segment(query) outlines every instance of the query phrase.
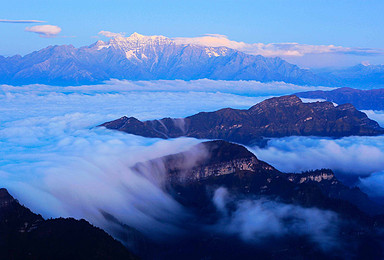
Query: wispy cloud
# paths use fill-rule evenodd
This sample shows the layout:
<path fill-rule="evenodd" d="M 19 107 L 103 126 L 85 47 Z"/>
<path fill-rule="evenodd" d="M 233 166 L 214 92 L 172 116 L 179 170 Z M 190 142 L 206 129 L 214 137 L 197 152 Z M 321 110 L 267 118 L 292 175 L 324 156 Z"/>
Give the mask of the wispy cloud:
<path fill-rule="evenodd" d="M 37 26 L 27 27 L 26 26 L 25 31 L 32 32 L 36 33 L 40 35 L 40 37 L 48 38 L 52 38 L 57 36 L 61 31 L 62 30 L 59 26 L 51 25 L 39 25 Z"/>
<path fill-rule="evenodd" d="M 0 19 L 0 23 L 44 23 L 47 21 L 35 20 L 16 20 L 4 19 Z"/>
<path fill-rule="evenodd" d="M 120 33 L 116 33 L 108 31 L 101 31 L 97 34 L 110 38 L 118 37 L 122 37 L 126 34 L 125 33 L 121 32 Z"/>
<path fill-rule="evenodd" d="M 229 39 L 224 35 L 212 34 L 208 34 L 200 37 L 179 37 L 173 39 L 179 44 L 193 44 L 214 47 L 220 47 L 222 46 L 235 49 L 253 55 L 260 55 L 272 57 L 276 56 L 287 57 L 298 57 L 310 54 L 346 54 L 363 56 L 380 55 L 384 55 L 384 49 L 364 48 L 347 47 L 331 45 L 314 45 L 302 44 L 293 42 L 289 43 L 271 43 L 267 44 L 261 43 L 248 43 L 233 41 Z"/>

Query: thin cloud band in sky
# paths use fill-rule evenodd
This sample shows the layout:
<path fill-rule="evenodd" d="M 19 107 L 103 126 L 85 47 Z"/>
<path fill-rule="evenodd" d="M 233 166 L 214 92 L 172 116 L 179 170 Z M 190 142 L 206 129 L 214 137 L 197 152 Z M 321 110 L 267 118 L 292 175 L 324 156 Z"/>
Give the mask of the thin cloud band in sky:
<path fill-rule="evenodd" d="M 0 19 L 0 23 L 46 23 L 46 21 L 36 20 L 16 20 L 4 19 Z"/>

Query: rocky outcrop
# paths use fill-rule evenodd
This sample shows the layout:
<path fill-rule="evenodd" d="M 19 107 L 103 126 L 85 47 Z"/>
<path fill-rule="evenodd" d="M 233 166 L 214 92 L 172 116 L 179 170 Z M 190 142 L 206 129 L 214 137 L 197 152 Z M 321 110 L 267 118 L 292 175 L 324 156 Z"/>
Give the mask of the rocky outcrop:
<path fill-rule="evenodd" d="M 0 189 L 0 258 L 3 259 L 138 259 L 134 255 L 129 252 L 121 243 L 115 240 L 102 230 L 93 226 L 84 220 L 66 219 L 61 218 L 45 220 L 39 215 L 33 213 L 27 208 L 23 206 L 9 194 L 6 189 Z"/>
<path fill-rule="evenodd" d="M 179 258 L 186 252 L 192 259 L 210 256 L 214 259 L 228 258 L 251 259 L 256 256 L 262 259 L 286 258 L 289 254 L 291 259 L 305 258 L 330 259 L 342 259 L 366 257 L 379 259 L 384 255 L 380 244 L 383 239 L 379 231 L 384 224 L 377 215 L 384 212 L 383 207 L 374 203 L 360 190 L 343 185 L 335 176 L 331 170 L 324 169 L 300 173 L 282 173 L 270 165 L 260 160 L 243 146 L 223 141 L 208 141 L 200 144 L 185 152 L 167 156 L 135 165 L 133 169 L 139 173 L 141 168 L 145 165 L 156 165 L 162 169 L 166 177 L 164 189 L 195 216 L 190 222 L 192 227 L 187 238 L 182 238 L 175 242 L 179 250 L 171 250 L 161 247 L 161 252 L 169 258 Z M 254 200 L 263 201 L 275 201 L 289 205 L 299 205 L 305 208 L 320 209 L 337 214 L 337 221 L 340 225 L 337 237 L 340 248 L 336 250 L 328 251 L 318 250 L 309 242 L 308 238 L 300 238 L 300 234 L 292 234 L 268 240 L 267 236 L 261 246 L 239 242 L 235 237 L 222 237 L 198 228 L 201 222 L 207 225 L 221 219 L 223 212 L 218 209 L 213 198 L 219 188 L 225 190 L 228 197 L 226 204 L 226 216 L 236 215 L 237 202 Z M 354 249 L 344 245 L 356 244 Z M 252 217 L 258 218 L 254 211 Z M 288 223 L 295 220 L 287 218 Z"/>
<path fill-rule="evenodd" d="M 181 119 L 164 118 L 159 120 L 141 121 L 132 117 L 125 117 L 100 125 L 108 128 L 146 137 L 165 138 L 173 138 L 184 136 L 205 139 L 220 139 L 249 145 L 254 144 L 264 145 L 263 138 L 294 136 L 312 136 L 341 137 L 353 135 L 377 135 L 384 134 L 384 129 L 379 126 L 377 122 L 371 120 L 363 113 L 357 110 L 350 104 L 335 106 L 330 102 L 303 103 L 296 95 L 272 98 L 259 103 L 247 110 L 242 110 L 227 108 L 212 112 L 203 112 Z"/>
<path fill-rule="evenodd" d="M 174 187 L 185 187 L 205 184 L 217 186 L 222 185 L 245 194 L 249 193 L 277 198 L 290 203 L 302 203 L 307 206 L 320 207 L 325 207 L 328 200 L 339 199 L 356 207 L 368 214 L 384 214 L 384 208 L 369 199 L 367 195 L 362 192 L 357 188 L 350 188 L 339 181 L 331 170 L 324 169 L 299 173 L 282 173 L 267 163 L 260 160 L 243 146 L 219 140 L 200 143 L 188 151 L 137 164 L 132 168 L 139 172 L 146 163 L 150 167 L 162 165 L 166 175 L 167 183 Z M 338 210 L 336 207 L 331 210 Z"/>

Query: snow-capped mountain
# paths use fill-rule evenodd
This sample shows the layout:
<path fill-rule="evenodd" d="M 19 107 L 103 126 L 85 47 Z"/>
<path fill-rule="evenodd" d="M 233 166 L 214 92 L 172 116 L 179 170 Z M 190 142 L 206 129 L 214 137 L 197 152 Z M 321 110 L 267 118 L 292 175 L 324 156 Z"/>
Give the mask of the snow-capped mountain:
<path fill-rule="evenodd" d="M 178 43 L 171 39 L 163 36 L 145 36 L 134 33 L 128 37 L 119 36 L 111 39 L 107 42 L 99 41 L 89 46 L 77 48 L 71 45 L 51 46 L 24 56 L 0 57 L 0 83 L 15 84 L 43 83 L 48 84 L 81 84 L 96 83 L 113 78 L 117 79 L 140 80 L 169 79 L 177 79 L 190 80 L 203 78 L 229 80 L 257 80 L 262 82 L 275 81 L 283 81 L 297 84 L 320 85 L 328 85 L 330 82 L 308 70 L 302 69 L 279 58 L 268 58 L 258 55 L 250 55 L 225 47 L 210 47 L 198 45 Z"/>

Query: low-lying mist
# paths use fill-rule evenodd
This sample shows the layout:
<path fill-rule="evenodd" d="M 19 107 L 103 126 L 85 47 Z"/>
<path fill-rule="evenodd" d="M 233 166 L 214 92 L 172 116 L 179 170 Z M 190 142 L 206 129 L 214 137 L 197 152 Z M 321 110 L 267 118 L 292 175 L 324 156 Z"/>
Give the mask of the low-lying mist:
<path fill-rule="evenodd" d="M 227 204 L 234 200 L 225 188 L 221 188 L 216 189 L 213 199 L 214 204 L 221 213 L 222 217 L 215 228 L 226 234 L 233 234 L 237 235 L 243 240 L 248 243 L 261 243 L 266 239 L 273 237 L 281 237 L 289 235 L 303 235 L 308 236 L 310 240 L 324 250 L 330 250 L 339 245 L 338 230 L 339 220 L 336 213 L 329 211 L 321 210 L 314 208 L 305 208 L 295 205 L 291 205 L 263 199 L 253 200 L 249 199 L 236 201 L 236 210 L 230 214 Z"/>
<path fill-rule="evenodd" d="M 313 88 L 281 83 L 271 83 L 265 84 L 251 81 L 237 82 L 204 80 L 187 81 L 168 81 L 131 82 L 111 81 L 104 85 L 72 87 L 58 87 L 41 85 L 15 86 L 0 86 L 0 186 L 8 189 L 21 203 L 45 217 L 68 217 L 83 218 L 113 234 L 119 225 L 105 218 L 105 213 L 114 217 L 119 223 L 131 226 L 145 234 L 149 234 L 154 238 L 178 235 L 184 232 L 185 223 L 191 213 L 174 200 L 149 174 L 144 175 L 132 170 L 131 166 L 137 163 L 185 150 L 202 141 L 190 138 L 182 138 L 171 140 L 150 139 L 94 127 L 100 124 L 127 115 L 136 117 L 142 120 L 166 117 L 183 117 L 202 111 L 211 111 L 225 107 L 247 108 L 269 97 L 307 90 Z M 324 167 L 355 176 L 368 176 L 373 173 L 384 171 L 384 137 L 351 137 L 335 140 L 293 137 L 273 140 L 266 149 L 252 149 L 257 156 L 283 171 L 292 172 Z M 257 240 L 257 233 L 265 218 L 271 216 L 277 228 L 288 211 L 303 214 L 305 219 L 299 230 L 312 228 L 312 215 L 323 216 L 326 220 L 320 230 L 314 229 L 314 240 L 325 236 L 322 231 L 334 217 L 328 213 L 298 208 L 290 208 L 279 203 L 247 201 L 240 203 L 236 214 L 230 219 L 224 216 L 219 225 L 225 225 L 231 233 L 237 234 L 242 238 L 251 238 Z M 368 193 L 380 192 L 384 179 L 377 175 L 372 175 L 362 182 Z M 382 114 L 373 110 L 369 116 L 379 118 Z M 260 216 L 260 221 L 251 219 L 255 215 Z M 295 227 L 287 227 L 283 233 L 288 231 Z M 155 175 L 161 177 L 161 171 Z M 291 216 L 297 219 L 298 215 Z"/>
<path fill-rule="evenodd" d="M 284 172 L 300 172 L 314 169 L 327 168 L 331 169 L 335 172 L 337 176 L 351 185 L 359 185 L 359 177 L 362 179 L 372 176 L 384 170 L 384 136 L 370 137 L 361 137 L 353 136 L 337 139 L 320 138 L 310 137 L 291 137 L 275 139 L 271 139 L 266 148 L 253 147 L 251 150 L 261 159 L 269 163 Z M 376 192 L 365 189 L 365 191 L 372 194 Z"/>

